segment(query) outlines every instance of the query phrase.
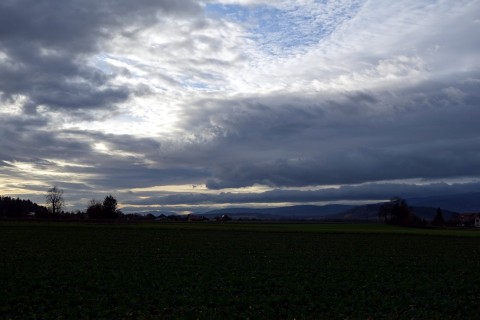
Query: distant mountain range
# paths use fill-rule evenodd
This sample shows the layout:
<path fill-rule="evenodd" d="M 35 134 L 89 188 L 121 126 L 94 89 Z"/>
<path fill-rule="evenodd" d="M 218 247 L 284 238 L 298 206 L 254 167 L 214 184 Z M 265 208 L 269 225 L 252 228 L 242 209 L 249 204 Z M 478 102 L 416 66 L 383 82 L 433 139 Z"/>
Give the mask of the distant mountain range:
<path fill-rule="evenodd" d="M 434 207 L 461 213 L 473 213 L 480 212 L 480 192 L 473 192 L 471 193 L 453 194 L 437 196 L 428 197 L 410 198 L 407 199 L 409 205 L 413 206 Z"/>
<path fill-rule="evenodd" d="M 379 208 L 383 203 L 372 204 L 356 206 L 339 204 L 319 206 L 311 205 L 303 205 L 272 208 L 228 208 L 209 211 L 203 214 L 205 217 L 212 217 L 224 215 L 228 215 L 234 218 L 279 220 L 292 219 L 296 220 L 313 219 L 348 220 L 368 220 L 373 221 L 378 220 L 378 214 Z M 451 219 L 458 213 L 471 212 L 475 213 L 480 211 L 480 191 L 479 193 L 457 194 L 442 196 L 415 198 L 408 198 L 406 199 L 412 211 L 420 218 L 430 221 L 434 218 L 438 207 L 442 209 L 443 217 L 447 220 Z"/>
<path fill-rule="evenodd" d="M 356 206 L 346 205 L 336 205 L 314 206 L 316 205 L 303 205 L 272 208 L 230 208 L 213 210 L 203 214 L 206 217 L 226 215 L 237 218 L 277 219 L 320 219 L 330 215 L 338 214 L 347 210 L 354 208 Z"/>
<path fill-rule="evenodd" d="M 378 220 L 378 214 L 380 207 L 383 203 L 377 203 L 379 204 L 374 204 L 359 206 L 343 212 L 334 215 L 330 215 L 326 217 L 327 219 L 344 220 L 365 220 L 374 221 Z M 418 217 L 425 220 L 430 221 L 435 217 L 438 208 L 428 207 L 410 206 L 411 211 Z M 447 210 L 442 210 L 442 214 L 445 220 L 449 220 L 455 217 L 455 215 L 458 213 Z"/>
<path fill-rule="evenodd" d="M 327 205 L 323 206 L 305 205 L 284 207 L 272 208 L 234 208 L 214 210 L 208 212 L 203 215 L 209 218 L 226 215 L 236 219 L 251 219 L 274 220 L 313 220 L 317 219 L 326 220 L 363 220 L 374 221 L 378 220 L 379 207 L 384 203 L 373 204 L 357 206 L 345 205 Z M 431 207 L 426 207 L 410 206 L 411 210 L 419 217 L 428 221 L 433 220 L 436 214 L 437 208 Z M 444 219 L 448 220 L 453 218 L 458 213 L 447 210 L 442 210 Z"/>

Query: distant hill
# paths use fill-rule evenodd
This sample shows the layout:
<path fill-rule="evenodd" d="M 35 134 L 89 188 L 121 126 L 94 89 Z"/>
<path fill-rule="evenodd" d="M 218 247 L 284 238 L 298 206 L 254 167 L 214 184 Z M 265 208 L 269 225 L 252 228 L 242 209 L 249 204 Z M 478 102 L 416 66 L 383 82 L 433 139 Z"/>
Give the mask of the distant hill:
<path fill-rule="evenodd" d="M 147 211 L 143 211 L 131 212 L 141 215 L 146 215 L 151 214 L 155 216 L 159 216 L 163 215 L 166 216 L 173 215 L 177 215 L 177 213 L 173 211 L 152 210 L 151 210 Z"/>
<path fill-rule="evenodd" d="M 480 192 L 473 192 L 471 193 L 453 194 L 447 195 L 426 197 L 408 198 L 406 200 L 413 212 L 420 218 L 430 221 L 435 217 L 437 208 L 441 208 L 443 213 L 444 219 L 448 220 L 453 218 L 457 213 L 469 212 L 474 213 L 480 212 Z M 358 220 L 374 220 L 378 219 L 378 211 L 382 203 L 377 203 L 355 207 L 340 213 L 327 216 L 326 218 L 331 219 Z"/>
<path fill-rule="evenodd" d="M 209 211 L 202 215 L 212 219 L 214 216 L 228 215 L 233 218 L 238 219 L 242 218 L 249 219 L 276 220 L 306 220 L 315 219 L 338 220 L 354 220 L 377 221 L 379 209 L 384 203 L 371 204 L 358 206 L 346 205 L 327 205 L 323 206 L 307 205 L 291 206 L 287 207 L 265 208 L 228 208 Z M 431 222 L 436 215 L 437 207 L 409 206 L 416 216 Z M 457 213 L 453 211 L 442 209 L 444 219 L 448 220 L 453 218 Z"/>
<path fill-rule="evenodd" d="M 376 204 L 372 204 L 360 206 L 355 207 L 346 211 L 332 215 L 327 216 L 326 219 L 347 220 L 367 220 L 374 221 L 378 220 L 378 215 L 379 209 L 384 203 L 378 203 Z M 431 221 L 435 216 L 438 209 L 434 207 L 430 207 L 410 206 L 411 211 L 418 217 L 427 221 Z M 442 213 L 445 220 L 449 220 L 453 218 L 457 213 L 449 210 L 442 209 Z"/>
<path fill-rule="evenodd" d="M 437 211 L 437 208 L 433 207 L 425 207 L 413 206 L 411 208 L 414 214 L 418 217 L 427 221 L 432 221 L 436 215 Z M 449 211 L 451 210 L 442 209 L 442 214 L 445 220 L 450 220 L 454 218 L 457 214 L 457 212 Z"/>
<path fill-rule="evenodd" d="M 430 207 L 439 208 L 456 212 L 463 213 L 465 212 L 470 213 L 475 213 L 480 212 L 480 192 L 473 192 L 471 193 L 453 194 L 438 196 L 427 197 L 409 198 L 407 200 L 410 205 L 415 206 Z"/>
<path fill-rule="evenodd" d="M 213 210 L 202 214 L 207 217 L 211 217 L 224 215 L 228 215 L 236 218 L 243 217 L 247 218 L 270 219 L 319 219 L 348 210 L 355 206 L 349 205 L 339 205 L 336 204 L 332 205 L 319 206 L 311 205 L 303 205 L 272 208 L 230 208 Z"/>
<path fill-rule="evenodd" d="M 378 212 L 381 202 L 376 204 L 358 205 L 359 206 L 335 204 L 319 206 L 313 205 L 300 205 L 283 207 L 267 208 L 260 208 L 242 207 L 218 209 L 205 212 L 201 211 L 194 212 L 195 215 L 201 215 L 211 218 L 223 215 L 228 215 L 236 219 L 244 218 L 249 219 L 276 220 L 309 220 L 316 219 L 347 220 L 367 220 L 374 221 L 378 220 Z M 449 220 L 457 213 L 469 212 L 474 213 L 480 212 L 480 192 L 475 192 L 471 193 L 466 193 L 426 197 L 406 198 L 407 202 L 417 216 L 430 222 L 434 218 L 437 208 L 441 208 L 445 219 Z M 175 212 L 154 210 L 152 211 L 143 211 L 138 213 L 145 215 L 149 213 L 153 214 L 157 216 L 161 214 L 168 215 L 175 215 Z"/>
<path fill-rule="evenodd" d="M 369 220 L 374 221 L 378 220 L 378 212 L 380 207 L 383 203 L 379 203 L 375 204 L 372 204 L 357 206 L 339 213 L 326 216 L 328 219 L 343 220 Z"/>

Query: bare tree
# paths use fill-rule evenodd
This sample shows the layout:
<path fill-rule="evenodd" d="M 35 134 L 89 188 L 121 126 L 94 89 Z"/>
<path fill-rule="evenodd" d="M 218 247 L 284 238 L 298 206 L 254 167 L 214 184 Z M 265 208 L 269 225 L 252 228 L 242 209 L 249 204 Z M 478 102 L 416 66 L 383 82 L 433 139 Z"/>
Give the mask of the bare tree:
<path fill-rule="evenodd" d="M 49 210 L 52 214 L 52 215 L 56 215 L 59 214 L 64 206 L 64 202 L 63 195 L 64 191 L 60 189 L 56 186 L 53 187 L 47 191 L 46 198 L 46 203 Z"/>

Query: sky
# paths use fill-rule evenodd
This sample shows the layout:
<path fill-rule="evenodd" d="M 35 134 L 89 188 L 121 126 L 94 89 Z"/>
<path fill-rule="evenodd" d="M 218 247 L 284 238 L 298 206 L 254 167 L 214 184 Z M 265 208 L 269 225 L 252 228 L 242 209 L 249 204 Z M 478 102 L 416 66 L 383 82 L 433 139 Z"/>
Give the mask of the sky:
<path fill-rule="evenodd" d="M 125 212 L 154 210 L 186 213 L 224 207 L 263 207 L 301 204 L 362 203 L 398 197 L 428 196 L 477 191 L 480 186 L 480 0 L 319 0 L 125 0 L 109 1 L 87 0 L 2 0 L 0 6 L 0 195 L 24 198 L 45 204 L 45 193 L 54 184 L 63 190 L 68 210 L 84 210 L 91 199 L 101 200 L 109 194 L 114 195 Z"/>

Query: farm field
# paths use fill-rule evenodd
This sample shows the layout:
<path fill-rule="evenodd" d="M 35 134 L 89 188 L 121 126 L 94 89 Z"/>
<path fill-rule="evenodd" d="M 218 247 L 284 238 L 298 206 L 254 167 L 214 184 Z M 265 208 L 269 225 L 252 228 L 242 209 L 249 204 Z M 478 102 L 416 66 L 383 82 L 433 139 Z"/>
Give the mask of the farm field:
<path fill-rule="evenodd" d="M 66 223 L 0 222 L 0 319 L 154 319 L 177 318 L 222 319 L 228 318 L 275 319 L 317 319 L 321 318 L 352 319 L 443 319 L 447 318 L 466 319 L 478 318 L 478 302 L 480 298 L 480 231 L 407 229 L 378 225 L 346 225 L 282 223 L 192 223 L 157 223 L 122 225 Z"/>

